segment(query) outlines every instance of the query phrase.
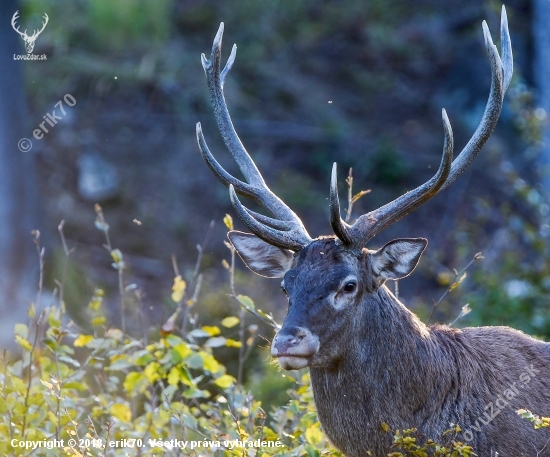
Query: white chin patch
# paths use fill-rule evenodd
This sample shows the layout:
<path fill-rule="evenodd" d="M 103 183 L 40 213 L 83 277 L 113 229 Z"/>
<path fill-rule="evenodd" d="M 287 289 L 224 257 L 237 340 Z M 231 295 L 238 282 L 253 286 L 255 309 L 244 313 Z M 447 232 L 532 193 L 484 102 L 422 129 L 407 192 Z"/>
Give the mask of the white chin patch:
<path fill-rule="evenodd" d="M 278 362 L 282 369 L 287 370 L 296 370 L 304 368 L 308 366 L 309 362 L 307 358 L 303 357 L 283 356 L 278 357 Z"/>

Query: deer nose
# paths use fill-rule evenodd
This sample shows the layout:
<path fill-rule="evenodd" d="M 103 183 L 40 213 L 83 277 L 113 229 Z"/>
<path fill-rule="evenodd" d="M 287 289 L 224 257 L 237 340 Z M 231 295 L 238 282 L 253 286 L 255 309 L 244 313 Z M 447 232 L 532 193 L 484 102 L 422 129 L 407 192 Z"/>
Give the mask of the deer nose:
<path fill-rule="evenodd" d="M 283 328 L 276 336 L 272 346 L 272 355 L 275 356 L 286 353 L 289 349 L 298 346 L 306 336 L 310 335 L 310 332 L 303 328 L 299 327 L 292 327 L 288 328 Z"/>

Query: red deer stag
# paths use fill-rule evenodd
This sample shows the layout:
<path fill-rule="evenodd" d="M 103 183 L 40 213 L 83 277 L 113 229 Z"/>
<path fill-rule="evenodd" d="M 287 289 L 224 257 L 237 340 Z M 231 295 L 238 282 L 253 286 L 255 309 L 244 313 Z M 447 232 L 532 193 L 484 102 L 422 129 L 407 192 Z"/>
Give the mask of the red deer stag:
<path fill-rule="evenodd" d="M 435 175 L 427 182 L 382 207 L 360 216 L 352 226 L 341 220 L 335 163 L 332 169 L 330 192 L 330 222 L 335 235 L 312 238 L 297 215 L 271 191 L 235 131 L 224 99 L 223 85 L 235 59 L 235 45 L 224 69 L 220 71 L 223 22 L 214 40 L 210 59 L 202 58 L 214 113 L 221 136 L 244 176 L 246 183 L 234 177 L 221 167 L 208 149 L 199 123 L 196 130 L 201 154 L 212 171 L 229 190 L 231 201 L 240 219 L 253 234 L 230 230 L 228 237 L 245 264 L 255 273 L 270 278 L 284 278 L 281 285 L 288 298 L 288 313 L 282 327 L 273 340 L 271 352 L 283 369 L 294 370 L 309 367 L 316 407 L 323 429 L 334 445 L 350 457 L 385 456 L 391 451 L 392 436 L 381 428 L 384 422 L 395 431 L 415 427 L 422 436 L 436 440 L 453 424 L 459 424 L 463 431 L 456 439 L 473 446 L 479 456 L 501 455 L 506 457 L 543 455 L 550 456 L 550 434 L 547 429 L 537 430 L 515 412 L 521 407 L 539 414 L 550 415 L 550 343 L 539 341 L 509 327 L 493 327 L 454 329 L 444 326 L 426 326 L 396 298 L 384 284 L 386 280 L 403 278 L 412 273 L 428 243 L 425 238 L 404 238 L 391 241 L 376 251 L 363 247 L 374 236 L 453 183 L 472 162 L 495 128 L 503 103 L 503 97 L 512 77 L 513 62 L 506 13 L 503 7 L 501 21 L 502 59 L 493 43 L 487 25 L 483 21 L 483 34 L 491 66 L 492 80 L 488 102 L 482 119 L 472 138 L 453 162 L 453 132 L 444 109 L 442 115 L 445 138 L 441 163 Z M 264 207 L 273 218 L 244 208 L 236 194 L 251 198 Z"/>

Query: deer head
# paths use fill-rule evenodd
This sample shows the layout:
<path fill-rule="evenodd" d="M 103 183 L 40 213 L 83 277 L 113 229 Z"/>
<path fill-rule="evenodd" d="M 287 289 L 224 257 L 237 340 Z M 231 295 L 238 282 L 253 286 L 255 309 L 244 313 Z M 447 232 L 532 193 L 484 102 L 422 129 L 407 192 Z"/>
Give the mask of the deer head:
<path fill-rule="evenodd" d="M 272 342 L 272 354 L 284 369 L 297 369 L 305 367 L 327 368 L 336 362 L 346 347 L 347 332 L 357 315 L 371 309 L 379 314 L 387 311 L 387 300 L 396 300 L 384 285 L 385 280 L 405 278 L 414 270 L 428 242 L 422 238 L 395 239 L 376 251 L 364 248 L 366 243 L 387 227 L 414 210 L 454 182 L 472 162 L 495 128 L 502 108 L 504 94 L 511 80 L 513 63 L 506 13 L 503 6 L 501 22 L 502 60 L 493 42 L 487 24 L 483 22 L 484 39 L 491 66 L 492 79 L 489 98 L 481 121 L 470 141 L 453 161 L 453 134 L 446 112 L 442 111 L 444 138 L 443 153 L 439 168 L 430 180 L 382 207 L 360 216 L 353 225 L 348 225 L 341 217 L 337 183 L 337 167 L 333 164 L 330 188 L 330 222 L 335 235 L 313 239 L 308 233 L 299 217 L 271 191 L 241 142 L 233 126 L 226 104 L 223 91 L 224 82 L 235 60 L 236 48 L 234 44 L 226 66 L 220 71 L 221 47 L 224 24 L 221 24 L 213 43 L 210 59 L 201 56 L 217 124 L 225 144 L 237 163 L 246 181 L 241 181 L 224 170 L 211 153 L 206 143 L 199 122 L 196 130 L 199 149 L 207 164 L 220 181 L 229 188 L 230 199 L 241 221 L 252 233 L 230 231 L 228 237 L 244 263 L 258 275 L 273 278 L 284 278 L 281 285 L 289 300 L 289 309 L 284 324 Z M 253 199 L 267 210 L 272 217 L 249 210 L 240 201 L 237 194 Z"/>
<path fill-rule="evenodd" d="M 21 32 L 16 24 L 17 19 L 19 18 L 18 11 L 16 11 L 12 18 L 11 24 L 13 28 L 22 38 L 24 40 L 26 51 L 30 55 L 33 51 L 36 39 L 42 32 L 46 26 L 49 20 L 48 16 L 45 12 L 43 17 L 44 21 L 40 30 L 35 29 L 32 35 L 30 36 L 27 35 L 27 29 L 25 32 Z"/>

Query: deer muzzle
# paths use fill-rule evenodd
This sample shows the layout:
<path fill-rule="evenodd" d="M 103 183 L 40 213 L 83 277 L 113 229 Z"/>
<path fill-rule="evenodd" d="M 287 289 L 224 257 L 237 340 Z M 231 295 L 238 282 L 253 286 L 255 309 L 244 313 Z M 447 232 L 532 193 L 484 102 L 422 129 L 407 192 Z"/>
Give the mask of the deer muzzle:
<path fill-rule="evenodd" d="M 271 348 L 271 353 L 272 357 L 277 358 L 281 367 L 286 370 L 295 370 L 307 367 L 310 363 L 311 359 L 319 350 L 319 339 L 308 330 L 302 327 L 283 327 L 274 338 Z"/>

